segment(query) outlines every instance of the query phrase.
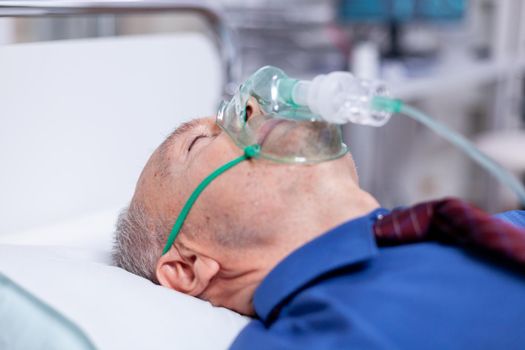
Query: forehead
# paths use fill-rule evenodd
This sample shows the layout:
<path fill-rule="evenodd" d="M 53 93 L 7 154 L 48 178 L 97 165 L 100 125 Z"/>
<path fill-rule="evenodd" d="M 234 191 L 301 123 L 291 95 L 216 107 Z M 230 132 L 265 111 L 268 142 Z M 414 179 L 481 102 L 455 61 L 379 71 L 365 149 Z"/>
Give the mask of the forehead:
<path fill-rule="evenodd" d="M 160 191 L 165 191 L 170 187 L 168 179 L 173 172 L 177 167 L 176 165 L 182 163 L 184 145 L 186 144 L 185 140 L 196 130 L 206 123 L 206 119 L 202 118 L 189 121 L 182 124 L 178 127 L 165 139 L 151 156 L 144 168 L 139 179 L 136 189 L 135 198 L 139 197 L 143 199 L 152 195 Z M 158 200 L 156 196 L 153 197 Z"/>

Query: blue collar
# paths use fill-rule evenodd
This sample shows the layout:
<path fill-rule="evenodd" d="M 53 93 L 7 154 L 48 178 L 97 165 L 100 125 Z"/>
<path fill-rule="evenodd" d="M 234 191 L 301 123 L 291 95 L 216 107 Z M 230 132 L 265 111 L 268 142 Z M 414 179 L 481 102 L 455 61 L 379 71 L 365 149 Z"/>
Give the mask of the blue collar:
<path fill-rule="evenodd" d="M 266 323 L 278 315 L 280 308 L 284 302 L 311 281 L 328 272 L 344 267 L 368 260 L 375 256 L 378 251 L 372 230 L 372 226 L 379 216 L 389 213 L 387 209 L 376 209 L 368 215 L 349 221 L 331 230 L 294 251 L 273 269 L 262 282 L 255 292 L 254 297 L 254 307 L 258 316 Z"/>

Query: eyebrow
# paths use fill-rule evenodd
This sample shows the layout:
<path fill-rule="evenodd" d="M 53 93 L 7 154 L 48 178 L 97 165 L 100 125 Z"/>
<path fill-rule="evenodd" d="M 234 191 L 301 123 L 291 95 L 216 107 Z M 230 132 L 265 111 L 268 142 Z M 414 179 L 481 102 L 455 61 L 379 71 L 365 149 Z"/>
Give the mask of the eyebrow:
<path fill-rule="evenodd" d="M 160 147 L 162 155 L 163 154 L 164 154 L 172 143 L 178 138 L 194 129 L 200 125 L 201 121 L 200 119 L 194 119 L 189 121 L 182 124 L 173 131 L 164 141 Z"/>
<path fill-rule="evenodd" d="M 176 138 L 196 128 L 201 123 L 201 119 L 194 119 L 192 120 L 184 123 L 178 127 L 168 136 L 166 140 L 167 142 L 171 142 Z"/>

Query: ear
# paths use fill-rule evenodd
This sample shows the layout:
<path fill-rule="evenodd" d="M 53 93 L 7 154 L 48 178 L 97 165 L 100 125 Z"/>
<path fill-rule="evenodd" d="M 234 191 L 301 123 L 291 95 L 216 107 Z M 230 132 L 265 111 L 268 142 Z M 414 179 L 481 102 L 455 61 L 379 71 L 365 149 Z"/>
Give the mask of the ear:
<path fill-rule="evenodd" d="M 209 285 L 212 279 L 216 276 L 220 269 L 219 263 L 212 258 L 204 256 L 189 250 L 185 251 L 178 250 L 174 245 L 168 252 L 159 258 L 156 269 L 156 276 L 160 284 L 168 288 L 172 289 L 194 296 L 200 295 Z"/>

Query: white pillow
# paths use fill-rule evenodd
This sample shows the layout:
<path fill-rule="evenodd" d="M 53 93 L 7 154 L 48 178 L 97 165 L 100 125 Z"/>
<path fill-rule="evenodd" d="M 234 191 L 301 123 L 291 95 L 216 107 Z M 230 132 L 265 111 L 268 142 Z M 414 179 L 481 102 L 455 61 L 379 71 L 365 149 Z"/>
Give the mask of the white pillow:
<path fill-rule="evenodd" d="M 9 245 L 0 245 L 0 272 L 21 287 L 71 321 L 100 349 L 226 349 L 250 319 L 226 309 L 214 307 L 208 303 L 154 284 L 119 268 L 107 265 L 108 253 L 100 250 L 66 247 Z M 17 337 L 17 334 L 8 334 L 7 339 Z M 0 315 L 0 325 L 4 318 L 10 315 Z M 19 334 L 24 334 L 24 329 L 20 329 Z M 0 338 L 6 338 L 4 333 Z"/>
<path fill-rule="evenodd" d="M 17 232 L 5 233 L 0 234 L 0 244 L 46 245 L 47 246 L 67 246 L 89 248 L 88 250 L 109 252 L 111 248 L 115 224 L 120 211 L 119 207 L 102 211 L 98 211 L 71 218 L 49 225 L 41 226 L 26 230 Z"/>
<path fill-rule="evenodd" d="M 207 303 L 159 286 L 111 265 L 110 252 L 113 232 L 118 210 L 114 209 L 90 214 L 48 226 L 11 234 L 0 235 L 0 272 L 17 285 L 73 323 L 78 328 L 100 349 L 153 349 L 169 347 L 187 349 L 226 349 L 249 319 L 222 308 L 216 308 Z M 5 345 L 1 340 L 14 341 L 15 334 L 3 334 L 0 328 L 0 348 Z M 14 319 L 0 312 L 0 323 Z M 0 302 L 4 293 L 12 293 L 13 289 L 0 288 Z M 27 324 L 20 328 L 18 334 L 27 334 Z M 43 318 L 33 317 L 33 322 L 42 322 Z M 56 349 L 61 348 L 57 340 Z"/>

